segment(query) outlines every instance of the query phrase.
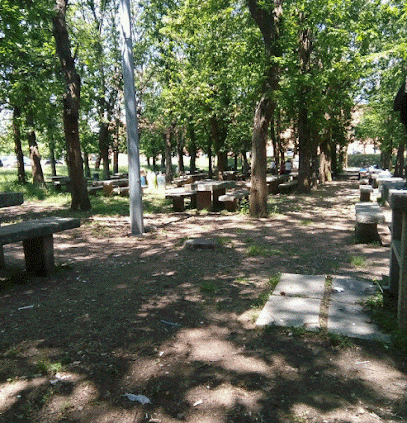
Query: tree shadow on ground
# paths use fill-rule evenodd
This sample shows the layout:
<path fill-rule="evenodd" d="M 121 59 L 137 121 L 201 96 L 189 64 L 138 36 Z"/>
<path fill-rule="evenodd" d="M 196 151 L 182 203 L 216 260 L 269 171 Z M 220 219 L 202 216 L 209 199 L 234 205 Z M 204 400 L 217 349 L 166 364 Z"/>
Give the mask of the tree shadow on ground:
<path fill-rule="evenodd" d="M 310 205 L 308 197 L 301 204 L 302 214 L 298 211 L 277 214 L 268 219 L 256 219 L 230 214 L 185 214 L 157 215 L 145 220 L 157 229 L 141 237 L 130 237 L 126 219 L 92 221 L 71 232 L 58 235 L 55 242 L 56 256 L 62 263 L 71 263 L 51 278 L 30 280 L 24 285 L 0 292 L 1 337 L 0 400 L 0 421 L 9 422 L 167 422 L 240 422 L 343 421 L 357 421 L 376 422 L 407 418 L 404 396 L 407 383 L 405 359 L 376 343 L 349 341 L 343 338 L 288 328 L 256 329 L 253 323 L 258 313 L 255 307 L 261 294 L 269 290 L 270 278 L 279 273 L 347 273 L 350 267 L 343 249 L 350 249 L 349 254 L 362 253 L 364 247 L 351 244 L 352 217 L 339 214 L 317 217 L 313 224 L 302 224 L 316 207 L 322 214 L 327 204 L 340 203 L 340 191 L 326 189 L 323 202 Z M 191 250 L 185 247 L 185 240 L 200 236 L 217 241 L 214 249 Z M 21 246 L 11 246 L 6 249 L 6 259 L 17 265 L 22 265 Z M 125 393 L 147 396 L 153 403 L 144 405 L 129 400 Z M 384 250 L 378 247 L 368 251 L 373 257 L 381 257 Z M 367 273 L 366 269 L 352 269 L 355 276 Z M 338 220 L 335 227 L 328 221 L 332 217 Z"/>

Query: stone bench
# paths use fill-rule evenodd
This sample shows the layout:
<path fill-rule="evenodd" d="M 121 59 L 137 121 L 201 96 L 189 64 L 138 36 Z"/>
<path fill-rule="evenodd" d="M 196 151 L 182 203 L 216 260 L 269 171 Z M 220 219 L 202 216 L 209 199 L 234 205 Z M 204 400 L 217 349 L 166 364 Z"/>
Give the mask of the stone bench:
<path fill-rule="evenodd" d="M 268 194 L 277 194 L 279 191 L 279 185 L 281 184 L 289 181 L 289 175 L 277 175 L 273 176 L 266 177 L 266 181 L 268 189 Z"/>
<path fill-rule="evenodd" d="M 117 187 L 113 188 L 113 194 L 116 194 L 121 196 L 122 197 L 129 197 L 129 186 L 124 186 L 126 187 Z"/>
<path fill-rule="evenodd" d="M 96 193 L 103 190 L 103 186 L 88 186 L 87 189 L 89 194 L 97 195 L 96 194 Z"/>
<path fill-rule="evenodd" d="M 355 204 L 356 221 L 355 230 L 355 235 L 357 242 L 365 243 L 376 242 L 381 242 L 380 235 L 379 237 L 377 226 L 378 223 L 384 223 L 385 219 L 384 214 L 381 208 L 378 204 L 366 202 Z"/>
<path fill-rule="evenodd" d="M 46 276 L 54 273 L 54 259 L 53 234 L 59 232 L 79 227 L 80 225 L 80 220 L 75 218 L 69 218 L 52 217 L 35 220 L 30 220 L 3 226 L 0 227 L 0 244 L 1 246 L 22 241 L 24 250 L 26 270 L 38 276 Z"/>
<path fill-rule="evenodd" d="M 371 194 L 373 191 L 373 187 L 369 185 L 360 185 L 359 189 L 360 191 L 360 201 L 363 202 L 370 202 L 370 198 Z"/>
<path fill-rule="evenodd" d="M 176 190 L 172 191 L 168 191 L 165 195 L 166 200 L 167 199 L 171 199 L 173 203 L 173 210 L 176 212 L 183 212 L 185 209 L 185 201 L 184 203 L 185 198 L 190 198 L 191 200 L 191 206 L 192 208 L 196 208 L 196 190 Z"/>
<path fill-rule="evenodd" d="M 280 193 L 287 193 L 291 192 L 294 188 L 298 186 L 298 180 L 290 180 L 292 181 L 285 182 L 278 185 L 278 189 Z"/>
<path fill-rule="evenodd" d="M 237 208 L 240 203 L 243 199 L 248 199 L 249 195 L 249 191 L 247 190 L 239 190 L 237 191 L 231 192 L 223 194 L 224 195 L 219 196 L 218 201 L 224 203 L 226 210 L 232 212 L 236 211 Z"/>

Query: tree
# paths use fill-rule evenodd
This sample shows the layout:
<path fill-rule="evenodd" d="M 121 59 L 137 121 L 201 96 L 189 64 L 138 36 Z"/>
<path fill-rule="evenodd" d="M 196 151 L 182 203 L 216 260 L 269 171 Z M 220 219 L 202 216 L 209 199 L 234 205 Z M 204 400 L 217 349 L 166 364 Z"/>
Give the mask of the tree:
<path fill-rule="evenodd" d="M 263 39 L 265 51 L 264 63 L 264 75 L 261 98 L 257 105 L 254 117 L 254 123 L 252 141 L 251 188 L 250 189 L 250 215 L 253 217 L 265 217 L 268 215 L 267 204 L 267 199 L 268 193 L 266 181 L 267 163 L 267 153 L 266 149 L 267 139 L 270 124 L 276 104 L 276 99 L 275 97 L 279 82 L 279 70 L 278 59 L 281 55 L 281 49 L 279 43 L 280 31 L 282 22 L 283 0 L 266 1 L 261 2 L 256 0 L 247 0 L 248 5 L 251 15 L 258 26 L 261 32 Z"/>
<path fill-rule="evenodd" d="M 4 34 L 0 56 L 0 99 L 13 110 L 13 121 L 15 148 L 18 164 L 18 181 L 24 183 L 26 179 L 24 167 L 22 144 L 22 134 L 26 129 L 26 139 L 28 139 L 34 184 L 44 184 L 44 179 L 40 159 L 39 148 L 36 139 L 36 134 L 50 96 L 50 87 L 49 80 L 53 79 L 54 59 L 48 49 L 50 38 L 47 22 L 49 22 L 49 11 L 47 3 L 43 1 L 37 1 L 34 6 L 28 2 L 22 2 L 18 4 L 6 0 L 0 4 L 0 34 Z M 22 127 L 24 121 L 26 128 Z"/>
<path fill-rule="evenodd" d="M 63 99 L 63 116 L 64 128 L 67 151 L 67 163 L 72 189 L 71 193 L 72 195 L 71 208 L 75 210 L 80 209 L 85 211 L 91 209 L 86 183 L 83 172 L 83 164 L 79 136 L 79 123 L 80 91 L 81 83 L 80 78 L 75 68 L 75 63 L 71 53 L 70 43 L 66 23 L 66 11 L 68 4 L 68 0 L 56 0 L 55 14 L 53 18 L 53 22 L 54 36 L 56 44 L 56 50 L 60 60 L 61 68 L 66 85 L 66 89 Z"/>

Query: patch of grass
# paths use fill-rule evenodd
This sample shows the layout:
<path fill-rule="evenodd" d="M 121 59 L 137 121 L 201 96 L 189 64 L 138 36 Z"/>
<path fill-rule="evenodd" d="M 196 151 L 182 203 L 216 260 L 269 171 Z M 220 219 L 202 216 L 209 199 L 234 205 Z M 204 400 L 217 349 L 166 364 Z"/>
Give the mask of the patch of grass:
<path fill-rule="evenodd" d="M 299 223 L 304 226 L 309 226 L 313 224 L 312 221 L 308 220 L 303 220 Z"/>
<path fill-rule="evenodd" d="M 240 277 L 236 279 L 235 282 L 242 285 L 249 285 L 250 282 L 249 281 L 247 277 Z"/>
<path fill-rule="evenodd" d="M 330 332 L 326 332 L 325 336 L 331 345 L 335 347 L 344 348 L 348 348 L 353 345 L 353 344 L 352 340 L 348 337 Z"/>
<path fill-rule="evenodd" d="M 259 294 L 259 296 L 255 299 L 254 300 L 252 304 L 252 308 L 257 309 L 262 309 L 266 303 L 270 295 L 270 293 L 267 289 L 267 291 L 263 291 L 263 292 Z"/>
<path fill-rule="evenodd" d="M 393 346 L 396 350 L 401 351 L 404 355 L 407 354 L 407 334 L 403 331 L 398 329 L 393 332 L 392 337 Z"/>
<path fill-rule="evenodd" d="M 384 307 L 384 301 L 383 292 L 379 291 L 374 295 L 368 298 L 364 303 L 365 308 L 374 321 L 378 326 L 382 330 L 387 333 L 397 333 L 397 319 L 396 310 L 389 310 Z"/>
<path fill-rule="evenodd" d="M 267 289 L 260 293 L 258 297 L 252 302 L 252 308 L 256 309 L 260 309 L 263 308 L 269 298 L 270 295 L 274 290 L 281 278 L 281 274 L 277 274 L 273 275 L 269 278 L 268 285 Z"/>
<path fill-rule="evenodd" d="M 225 245 L 231 244 L 231 239 L 228 237 L 218 237 L 217 236 L 216 241 L 218 244 L 218 245 L 223 246 L 227 246 Z"/>
<path fill-rule="evenodd" d="M 259 256 L 265 257 L 269 257 L 277 255 L 282 255 L 282 253 L 280 250 L 267 248 L 259 245 L 253 244 L 255 245 L 251 245 L 248 249 L 248 255 L 252 257 Z"/>
<path fill-rule="evenodd" d="M 353 267 L 364 268 L 367 266 L 367 263 L 365 258 L 360 256 L 353 256 L 350 258 L 350 262 Z"/>
<path fill-rule="evenodd" d="M 217 284 L 213 281 L 203 281 L 200 286 L 200 290 L 202 293 L 209 294 L 215 294 L 217 290 Z"/>
<path fill-rule="evenodd" d="M 277 273 L 277 274 L 271 276 L 269 280 L 269 285 L 271 292 L 273 292 L 275 288 L 281 279 L 281 273 Z"/>
<path fill-rule="evenodd" d="M 250 203 L 248 199 L 244 198 L 240 203 L 238 209 L 239 213 L 244 215 L 248 215 L 250 211 Z"/>
<path fill-rule="evenodd" d="M 61 371 L 63 367 L 61 363 L 60 362 L 56 362 L 54 363 L 48 360 L 44 359 L 45 360 L 41 360 L 36 363 L 36 372 L 41 374 L 44 375 L 53 375 Z"/>

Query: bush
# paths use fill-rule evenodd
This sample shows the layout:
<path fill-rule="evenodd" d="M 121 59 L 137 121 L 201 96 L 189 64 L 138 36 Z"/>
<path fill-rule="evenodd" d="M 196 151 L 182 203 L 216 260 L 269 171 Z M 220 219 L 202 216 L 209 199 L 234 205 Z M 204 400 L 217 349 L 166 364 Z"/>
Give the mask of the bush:
<path fill-rule="evenodd" d="M 380 154 L 353 154 L 348 156 L 348 166 L 350 167 L 354 167 L 358 168 L 371 166 L 376 165 L 380 167 Z"/>

